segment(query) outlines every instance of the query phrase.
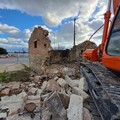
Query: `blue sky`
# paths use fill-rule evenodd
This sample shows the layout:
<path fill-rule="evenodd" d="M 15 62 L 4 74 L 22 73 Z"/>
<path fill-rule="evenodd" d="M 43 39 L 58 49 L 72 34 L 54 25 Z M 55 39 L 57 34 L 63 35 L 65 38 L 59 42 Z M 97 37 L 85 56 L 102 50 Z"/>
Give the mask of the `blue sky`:
<path fill-rule="evenodd" d="M 0 19 L 1 23 L 11 25 L 9 26 L 14 26 L 22 30 L 29 28 L 32 28 L 34 25 L 39 24 L 44 25 L 44 23 L 42 19 L 42 17 L 38 16 L 32 16 L 17 10 L 12 10 L 0 9 L 0 16 L 2 16 Z"/>
<path fill-rule="evenodd" d="M 90 35 L 103 23 L 103 14 L 105 13 L 107 5 L 107 0 L 99 1 L 100 0 L 93 1 L 95 0 L 88 1 L 90 0 L 84 0 L 86 1 L 80 0 L 65 0 L 67 1 L 61 0 L 45 0 L 47 1 L 41 0 L 25 0 L 27 1 L 21 0 L 0 0 L 0 47 L 6 48 L 9 51 L 20 51 L 23 50 L 21 49 L 28 50 L 28 41 L 31 34 L 35 26 L 41 26 L 49 31 L 49 37 L 53 46 L 57 47 L 60 46 L 66 48 L 71 48 L 73 45 L 73 21 L 74 17 L 78 15 L 79 12 L 79 19 L 77 19 L 76 30 L 76 44 L 78 44 L 88 39 L 89 39 Z M 100 37 L 98 37 L 99 39 L 95 35 L 95 39 L 92 40 L 98 44 L 100 43 Z M 100 31 L 97 35 L 99 36 L 103 33 Z"/>

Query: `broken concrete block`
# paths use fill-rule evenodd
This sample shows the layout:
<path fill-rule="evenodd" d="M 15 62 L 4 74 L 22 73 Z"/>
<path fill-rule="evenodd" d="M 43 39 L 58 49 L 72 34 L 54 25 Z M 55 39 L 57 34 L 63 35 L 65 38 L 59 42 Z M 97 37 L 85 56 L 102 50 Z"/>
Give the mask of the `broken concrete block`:
<path fill-rule="evenodd" d="M 78 86 L 79 86 L 79 80 L 72 80 L 67 74 L 65 77 L 66 82 L 70 85 L 69 86 L 73 87 Z"/>
<path fill-rule="evenodd" d="M 37 95 L 41 95 L 42 91 L 42 89 L 38 89 L 37 91 Z"/>
<path fill-rule="evenodd" d="M 29 95 L 36 95 L 38 90 L 39 89 L 33 87 L 29 89 L 28 92 Z"/>
<path fill-rule="evenodd" d="M 10 95 L 15 94 L 17 95 L 18 94 L 22 92 L 22 89 L 18 88 L 14 89 L 11 89 L 10 91 Z"/>
<path fill-rule="evenodd" d="M 58 93 L 61 100 L 65 109 L 67 109 L 69 104 L 70 98 L 70 96 L 66 94 L 60 92 Z"/>
<path fill-rule="evenodd" d="M 28 96 L 26 93 L 27 92 L 22 91 L 24 92 L 22 92 L 19 94 L 17 96 L 25 101 L 27 100 Z"/>
<path fill-rule="evenodd" d="M 65 88 L 61 87 L 61 88 L 60 92 L 64 94 L 66 94 L 66 92 Z"/>
<path fill-rule="evenodd" d="M 41 76 L 37 76 L 39 75 L 35 76 L 34 75 L 34 79 L 38 81 L 41 79 Z"/>
<path fill-rule="evenodd" d="M 40 95 L 35 95 L 37 96 L 31 95 L 27 97 L 27 100 L 40 100 Z"/>
<path fill-rule="evenodd" d="M 86 81 L 84 77 L 82 77 L 79 82 L 79 88 L 82 90 L 87 92 L 88 90 L 88 86 Z"/>
<path fill-rule="evenodd" d="M 70 101 L 69 106 L 67 112 L 67 114 L 68 120 L 83 120 L 83 98 L 80 96 L 72 94 L 70 97 Z"/>
<path fill-rule="evenodd" d="M 72 68 L 65 67 L 63 70 L 63 72 L 66 74 L 64 75 L 73 76 L 75 75 L 75 70 L 76 69 Z"/>
<path fill-rule="evenodd" d="M 62 78 L 59 78 L 57 81 L 59 85 L 65 88 L 69 86 L 68 85 L 66 81 Z"/>
<path fill-rule="evenodd" d="M 72 90 L 73 93 L 78 95 L 82 96 L 84 100 L 87 100 L 89 97 L 89 95 L 85 92 L 77 87 L 73 87 Z"/>
<path fill-rule="evenodd" d="M 40 108 L 41 106 L 41 99 L 40 95 L 35 95 L 37 96 L 32 95 L 30 96 L 28 96 L 28 98 L 26 102 L 27 103 L 33 103 L 37 106 L 36 107 Z"/>
<path fill-rule="evenodd" d="M 30 117 L 30 115 L 24 115 L 20 116 L 17 114 L 9 116 L 8 116 L 6 120 L 31 120 L 31 115 Z M 36 120 L 34 119 L 32 119 L 32 120 Z"/>
<path fill-rule="evenodd" d="M 91 117 L 91 115 L 88 109 L 87 108 L 83 108 L 83 120 L 92 120 Z"/>
<path fill-rule="evenodd" d="M 38 82 L 42 83 L 41 82 L 42 77 L 40 76 L 34 76 L 33 80 L 31 81 L 33 81 L 37 84 Z"/>
<path fill-rule="evenodd" d="M 28 103 L 25 105 L 25 109 L 29 112 L 33 112 L 35 110 L 36 106 L 36 104 L 31 102 L 32 103 Z"/>
<path fill-rule="evenodd" d="M 0 91 L 5 88 L 5 85 L 1 84 L 0 85 Z"/>
<path fill-rule="evenodd" d="M 47 109 L 46 109 L 42 111 L 41 119 L 42 118 L 41 120 L 50 120 L 52 115 L 50 111 Z"/>
<path fill-rule="evenodd" d="M 46 90 L 49 91 L 60 91 L 60 89 L 59 85 L 56 81 L 52 80 L 49 80 L 47 86 Z"/>
<path fill-rule="evenodd" d="M 50 94 L 51 93 L 46 93 L 48 94 L 41 95 L 41 100 L 44 101 L 46 97 L 47 98 Z"/>
<path fill-rule="evenodd" d="M 52 114 L 52 120 L 66 120 L 66 111 L 60 98 L 59 94 L 56 92 L 54 92 L 48 99 L 47 98 L 45 102 L 49 110 Z"/>
<path fill-rule="evenodd" d="M 82 78 L 84 77 L 80 78 L 79 85 L 79 87 L 82 91 L 84 88 L 84 78 Z"/>
<path fill-rule="evenodd" d="M 5 95 L 9 95 L 10 91 L 10 88 L 7 88 L 3 89 L 0 93 L 0 95 L 4 96 Z"/>
<path fill-rule="evenodd" d="M 5 120 L 7 116 L 7 113 L 4 113 L 0 112 L 0 120 Z"/>
<path fill-rule="evenodd" d="M 63 78 L 64 80 L 65 76 L 64 74 L 61 70 L 57 73 L 56 74 L 59 78 Z"/>
<path fill-rule="evenodd" d="M 25 84 L 23 83 L 22 83 L 20 85 L 20 89 L 25 89 L 29 87 Z"/>
<path fill-rule="evenodd" d="M 35 87 L 35 83 L 32 83 L 27 85 L 29 85 L 29 87 Z"/>
<path fill-rule="evenodd" d="M 25 102 L 25 101 L 27 98 L 26 94 L 24 93 L 26 92 L 23 92 L 17 95 L 7 96 L 1 97 L 1 102 L 0 103 L 1 109 L 6 109 L 7 107 L 9 111 L 9 115 L 16 114 L 17 113 L 24 108 Z"/>
<path fill-rule="evenodd" d="M 58 76 L 56 76 L 52 79 L 56 81 L 59 79 Z"/>
<path fill-rule="evenodd" d="M 48 82 L 46 81 L 44 81 L 41 87 L 42 90 L 46 89 L 46 88 L 48 84 Z"/>
<path fill-rule="evenodd" d="M 34 81 L 34 77 L 30 77 L 32 76 L 29 77 L 30 81 Z"/>
<path fill-rule="evenodd" d="M 69 86 L 66 90 L 66 92 L 68 95 L 72 95 L 72 88 L 70 87 Z"/>
<path fill-rule="evenodd" d="M 13 89 L 19 89 L 20 85 L 20 82 L 10 82 L 6 85 L 10 88 Z"/>

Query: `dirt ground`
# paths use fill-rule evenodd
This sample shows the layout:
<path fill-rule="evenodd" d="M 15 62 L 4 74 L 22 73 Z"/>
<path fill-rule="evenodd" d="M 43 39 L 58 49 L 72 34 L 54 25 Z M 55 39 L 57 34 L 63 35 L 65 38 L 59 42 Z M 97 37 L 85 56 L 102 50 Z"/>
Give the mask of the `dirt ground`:
<path fill-rule="evenodd" d="M 0 73 L 7 72 L 17 71 L 20 70 L 25 69 L 25 66 L 29 67 L 29 63 L 19 64 L 15 64 L 17 63 L 13 64 L 0 64 Z"/>

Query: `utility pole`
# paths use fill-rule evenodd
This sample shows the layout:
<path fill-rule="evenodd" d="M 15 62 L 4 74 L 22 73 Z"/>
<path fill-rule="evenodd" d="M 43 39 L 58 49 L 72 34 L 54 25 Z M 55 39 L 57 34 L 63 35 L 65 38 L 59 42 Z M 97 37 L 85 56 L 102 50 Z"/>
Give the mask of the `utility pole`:
<path fill-rule="evenodd" d="M 73 40 L 73 57 L 75 61 L 76 59 L 76 48 L 75 44 L 76 40 L 75 42 L 76 38 L 76 33 L 75 26 L 76 18 L 74 18 L 74 27 Z"/>
<path fill-rule="evenodd" d="M 75 34 L 76 36 L 75 26 L 76 18 L 74 18 L 74 34 L 73 38 L 74 42 L 73 46 L 75 47 Z"/>

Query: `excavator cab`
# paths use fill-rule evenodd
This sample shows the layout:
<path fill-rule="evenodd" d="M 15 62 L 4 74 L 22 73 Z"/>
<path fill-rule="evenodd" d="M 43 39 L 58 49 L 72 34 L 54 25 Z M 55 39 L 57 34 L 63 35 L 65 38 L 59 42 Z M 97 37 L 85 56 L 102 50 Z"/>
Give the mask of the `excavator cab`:
<path fill-rule="evenodd" d="M 118 13 L 112 27 L 108 41 L 106 49 L 106 53 L 109 55 L 114 56 L 120 56 L 120 8 L 118 12 Z"/>
<path fill-rule="evenodd" d="M 113 22 L 111 29 L 109 33 L 110 33 L 108 37 L 108 39 L 106 43 L 106 46 L 103 52 L 102 61 L 103 65 L 106 66 L 106 67 L 116 71 L 120 72 L 120 7 L 119 7 L 114 19 Z"/>

